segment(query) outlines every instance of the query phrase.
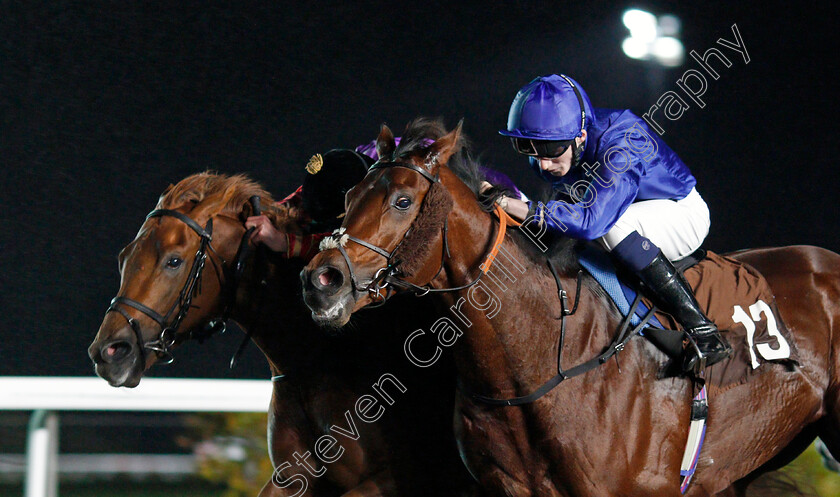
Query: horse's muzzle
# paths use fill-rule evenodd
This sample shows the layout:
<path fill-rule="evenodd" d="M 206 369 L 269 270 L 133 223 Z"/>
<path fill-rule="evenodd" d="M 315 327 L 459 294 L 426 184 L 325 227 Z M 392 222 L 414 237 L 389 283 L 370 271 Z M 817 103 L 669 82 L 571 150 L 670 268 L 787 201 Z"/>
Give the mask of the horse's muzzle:
<path fill-rule="evenodd" d="M 337 328 L 343 326 L 349 318 L 350 311 L 347 307 L 348 298 L 352 292 L 342 271 L 330 264 L 316 266 L 313 270 L 306 266 L 300 273 L 303 289 L 304 302 L 312 312 L 313 320 L 322 327 Z"/>
<path fill-rule="evenodd" d="M 112 338 L 104 341 L 96 340 L 88 347 L 88 354 L 94 365 L 96 374 L 106 380 L 112 386 L 125 386 L 132 387 L 138 385 L 144 366 L 141 362 L 141 356 L 138 344 L 134 341 L 122 338 Z"/>

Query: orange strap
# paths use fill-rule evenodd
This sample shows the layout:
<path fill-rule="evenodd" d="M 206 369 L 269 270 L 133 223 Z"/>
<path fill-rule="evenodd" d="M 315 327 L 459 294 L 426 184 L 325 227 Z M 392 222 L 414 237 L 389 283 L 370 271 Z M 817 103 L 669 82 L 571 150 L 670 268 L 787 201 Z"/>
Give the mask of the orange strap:
<path fill-rule="evenodd" d="M 500 222 L 498 232 L 492 248 L 483 266 L 483 272 L 487 273 L 495 260 L 501 245 L 504 240 L 508 222 L 512 226 L 519 227 L 521 223 L 510 216 L 507 212 L 502 209 L 500 205 L 496 204 L 495 206 L 495 210 Z"/>

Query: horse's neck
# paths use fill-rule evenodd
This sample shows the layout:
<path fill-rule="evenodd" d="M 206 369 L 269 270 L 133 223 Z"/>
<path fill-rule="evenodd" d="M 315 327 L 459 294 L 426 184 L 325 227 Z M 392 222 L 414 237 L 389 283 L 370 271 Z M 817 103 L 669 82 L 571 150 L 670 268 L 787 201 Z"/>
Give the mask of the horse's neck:
<path fill-rule="evenodd" d="M 247 274 L 237 292 L 236 302 L 232 311 L 232 318 L 242 325 L 265 356 L 272 368 L 281 373 L 296 370 L 308 369 L 317 362 L 317 356 L 322 350 L 316 346 L 317 330 L 309 314 L 300 302 L 300 297 L 291 290 L 295 285 L 289 285 L 290 275 L 298 269 L 293 261 L 283 259 L 268 262 L 266 284 L 260 284 L 265 274 Z M 259 270 L 267 268 L 255 268 Z"/>
<path fill-rule="evenodd" d="M 454 350 L 460 376 L 474 389 L 508 396 L 527 394 L 556 373 L 557 347 L 560 339 L 562 305 L 558 296 L 557 285 L 546 264 L 538 265 L 508 235 L 489 272 L 474 287 L 456 293 L 445 293 L 443 299 L 449 308 L 451 321 L 464 332 Z M 609 342 L 608 336 L 616 321 L 612 313 L 607 312 L 607 303 L 589 284 L 582 285 L 580 303 L 575 315 L 566 317 L 567 334 L 562 358 L 565 369 L 597 355 Z M 446 265 L 448 281 L 442 283 L 447 285 L 462 285 L 475 277 L 491 248 L 498 224 L 477 207 L 459 219 L 471 219 L 470 226 L 452 225 L 452 233 L 484 233 L 480 238 L 473 238 L 473 243 L 452 251 L 454 257 Z M 576 275 L 560 275 L 561 284 L 569 296 L 569 308 L 576 297 Z M 474 243 L 475 239 L 487 239 L 487 243 Z"/>

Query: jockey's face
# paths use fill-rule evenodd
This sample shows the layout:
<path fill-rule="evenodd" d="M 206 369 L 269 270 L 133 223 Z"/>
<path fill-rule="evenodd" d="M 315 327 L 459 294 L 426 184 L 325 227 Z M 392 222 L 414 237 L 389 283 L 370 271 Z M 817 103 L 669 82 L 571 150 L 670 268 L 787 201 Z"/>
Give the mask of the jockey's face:
<path fill-rule="evenodd" d="M 573 153 L 572 147 L 569 147 L 563 154 L 555 158 L 549 158 L 537 157 L 540 169 L 552 175 L 561 177 L 567 174 L 572 167 Z M 579 147 L 584 143 L 586 136 L 586 131 L 584 130 L 581 137 L 575 137 L 576 146 Z"/>
<path fill-rule="evenodd" d="M 568 173 L 571 166 L 571 161 L 572 151 L 570 147 L 564 154 L 556 158 L 537 158 L 540 169 L 554 176 L 563 176 Z"/>

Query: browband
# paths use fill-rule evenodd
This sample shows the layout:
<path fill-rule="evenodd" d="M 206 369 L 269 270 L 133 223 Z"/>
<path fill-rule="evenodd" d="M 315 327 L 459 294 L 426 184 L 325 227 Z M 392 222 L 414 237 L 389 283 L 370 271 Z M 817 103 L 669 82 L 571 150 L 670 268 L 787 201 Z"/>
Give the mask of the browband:
<path fill-rule="evenodd" d="M 369 167 L 369 171 L 376 169 L 382 169 L 394 167 L 401 167 L 413 170 L 417 172 L 433 183 L 437 183 L 440 181 L 438 177 L 433 175 L 425 169 L 412 163 L 402 162 L 386 162 L 378 161 Z"/>
<path fill-rule="evenodd" d="M 156 217 L 168 216 L 172 216 L 177 218 L 183 222 L 196 232 L 200 237 L 205 238 L 209 241 L 213 240 L 211 236 L 212 230 L 212 218 L 208 222 L 208 229 L 207 231 L 192 219 L 179 211 L 168 209 L 157 209 L 152 211 L 146 216 L 146 220 Z"/>

